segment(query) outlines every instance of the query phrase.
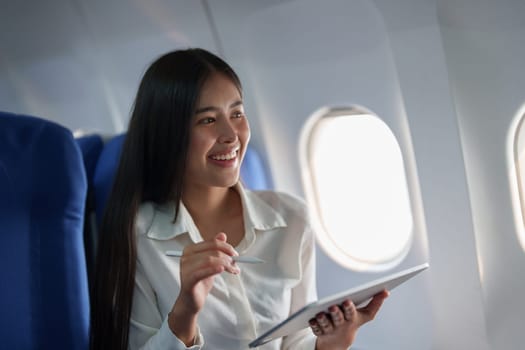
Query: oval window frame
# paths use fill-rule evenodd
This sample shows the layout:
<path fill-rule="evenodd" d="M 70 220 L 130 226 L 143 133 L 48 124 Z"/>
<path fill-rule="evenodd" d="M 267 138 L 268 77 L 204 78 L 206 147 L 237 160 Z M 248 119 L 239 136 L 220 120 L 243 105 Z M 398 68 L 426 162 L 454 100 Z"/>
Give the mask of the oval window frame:
<path fill-rule="evenodd" d="M 302 180 L 311 221 L 318 243 L 326 255 L 343 267 L 357 271 L 385 271 L 399 264 L 407 255 L 414 240 L 414 215 L 410 201 L 410 189 L 408 185 L 404 160 L 398 140 L 388 125 L 374 113 L 366 108 L 359 106 L 351 106 L 353 107 L 333 108 L 324 107 L 313 113 L 304 125 L 301 131 L 299 146 L 299 155 Z M 397 248 L 395 253 L 382 259 L 369 260 L 360 258 L 350 255 L 342 249 L 334 237 L 329 231 L 322 217 L 319 198 L 314 172 L 312 168 L 312 154 L 318 125 L 329 118 L 352 117 L 372 117 L 381 123 L 390 133 L 397 146 L 401 162 L 399 165 L 403 175 L 405 206 L 409 220 L 407 230 L 404 234 L 404 240 Z"/>

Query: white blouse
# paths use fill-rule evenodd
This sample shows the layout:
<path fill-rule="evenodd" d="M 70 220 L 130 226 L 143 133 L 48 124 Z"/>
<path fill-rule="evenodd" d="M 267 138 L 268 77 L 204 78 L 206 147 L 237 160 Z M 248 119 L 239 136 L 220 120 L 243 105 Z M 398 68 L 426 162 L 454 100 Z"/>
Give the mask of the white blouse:
<path fill-rule="evenodd" d="M 302 201 L 285 194 L 273 192 L 253 192 L 246 190 L 239 184 L 235 188 L 239 193 L 242 201 L 245 230 L 245 236 L 235 249 L 242 255 L 256 256 L 266 261 L 262 264 L 237 264 L 242 273 L 235 275 L 225 272 L 214 277 L 214 284 L 203 308 L 198 315 L 199 334 L 190 349 L 222 349 L 227 350 L 248 349 L 248 344 L 258 336 L 309 302 L 316 300 L 314 239 L 308 222 L 306 208 Z M 167 315 L 173 305 L 180 290 L 179 259 L 166 256 L 165 250 L 183 250 L 186 245 L 203 240 L 187 209 L 181 203 L 177 220 L 173 223 L 174 205 L 159 205 L 148 202 L 140 207 L 136 228 L 138 256 L 129 337 L 129 349 L 173 350 L 188 349 L 171 331 L 167 323 Z M 298 333 L 262 345 L 257 349 L 315 349 L 315 338 L 310 329 L 306 328 Z"/>

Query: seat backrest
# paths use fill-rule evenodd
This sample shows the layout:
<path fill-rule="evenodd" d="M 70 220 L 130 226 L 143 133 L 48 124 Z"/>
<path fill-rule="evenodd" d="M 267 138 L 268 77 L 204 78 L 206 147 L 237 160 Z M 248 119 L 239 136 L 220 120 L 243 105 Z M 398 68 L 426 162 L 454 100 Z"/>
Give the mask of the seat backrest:
<path fill-rule="evenodd" d="M 102 137 L 97 134 L 89 134 L 91 135 L 86 135 L 75 138 L 76 141 L 81 151 L 88 182 L 88 189 L 94 185 L 92 183 L 93 179 L 95 170 L 100 154 L 104 146 L 104 142 Z"/>
<path fill-rule="evenodd" d="M 81 151 L 85 170 L 86 171 L 88 187 L 84 220 L 84 242 L 87 267 L 88 279 L 90 290 L 94 279 L 94 274 L 96 254 L 96 250 L 98 242 L 98 224 L 96 218 L 96 206 L 93 179 L 96 167 L 100 154 L 104 146 L 103 138 L 97 134 L 90 134 L 77 137 L 75 139 Z"/>
<path fill-rule="evenodd" d="M 109 196 L 113 182 L 119 163 L 122 146 L 125 138 L 125 134 L 120 134 L 107 141 L 99 157 L 95 170 L 93 179 L 96 211 L 97 220 L 99 224 L 102 222 L 102 218 L 107 200 Z"/>
<path fill-rule="evenodd" d="M 81 155 L 70 131 L 54 123 L 37 118 L 0 112 L 0 275 L 2 287 L 0 291 L 0 317 L 1 347 L 7 349 L 87 349 L 89 340 L 89 301 L 83 241 L 83 218 L 87 183 Z"/>
<path fill-rule="evenodd" d="M 75 138 L 76 141 L 82 153 L 82 157 L 86 171 L 88 187 L 86 202 L 86 212 L 84 216 L 84 245 L 86 253 L 86 264 L 88 275 L 88 279 L 90 290 L 95 276 L 95 263 L 98 240 L 98 225 L 96 215 L 95 189 L 93 182 L 95 171 L 100 153 L 104 147 L 104 141 L 100 135 L 96 134 L 86 135 Z"/>

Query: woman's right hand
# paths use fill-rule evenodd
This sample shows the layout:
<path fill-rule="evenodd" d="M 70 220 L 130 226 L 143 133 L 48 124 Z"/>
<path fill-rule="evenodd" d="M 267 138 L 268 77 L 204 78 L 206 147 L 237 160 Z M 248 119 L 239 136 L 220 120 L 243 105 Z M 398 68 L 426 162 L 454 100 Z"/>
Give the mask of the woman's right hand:
<path fill-rule="evenodd" d="M 187 246 L 184 250 L 183 255 L 180 260 L 180 268 L 181 290 L 169 315 L 168 322 L 170 328 L 175 335 L 188 346 L 193 344 L 193 340 L 196 335 L 196 318 L 198 313 L 204 305 L 207 296 L 213 285 L 214 276 L 225 271 L 235 274 L 241 273 L 239 269 L 231 257 L 238 254 L 231 245 L 226 242 L 227 238 L 226 234 L 221 232 L 216 235 L 213 240 L 205 241 Z"/>

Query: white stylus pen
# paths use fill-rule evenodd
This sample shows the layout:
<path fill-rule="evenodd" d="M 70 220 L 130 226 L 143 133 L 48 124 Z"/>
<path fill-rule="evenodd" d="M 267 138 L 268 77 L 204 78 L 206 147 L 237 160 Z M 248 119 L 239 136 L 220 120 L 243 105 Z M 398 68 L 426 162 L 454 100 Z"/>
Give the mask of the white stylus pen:
<path fill-rule="evenodd" d="M 235 262 L 244 263 L 255 264 L 264 263 L 265 261 L 256 257 L 246 256 L 234 256 L 232 257 Z M 168 256 L 175 257 L 182 257 L 183 252 L 181 251 L 180 251 L 169 250 L 164 253 Z"/>

